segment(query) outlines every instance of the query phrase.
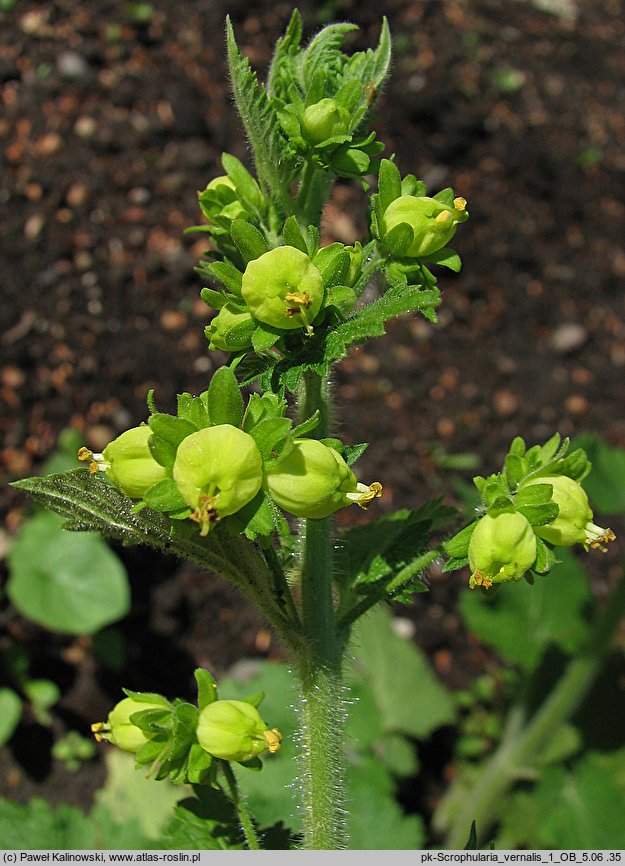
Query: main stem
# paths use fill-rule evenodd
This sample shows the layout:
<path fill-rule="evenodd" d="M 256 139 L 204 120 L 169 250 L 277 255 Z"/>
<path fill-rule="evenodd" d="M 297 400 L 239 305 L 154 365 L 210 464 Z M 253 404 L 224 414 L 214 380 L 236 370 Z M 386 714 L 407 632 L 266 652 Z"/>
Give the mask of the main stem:
<path fill-rule="evenodd" d="M 335 850 L 346 846 L 343 815 L 344 793 L 343 745 L 344 733 L 344 710 L 342 690 L 341 647 L 337 634 L 332 593 L 332 553 L 333 545 L 330 518 L 322 520 L 305 520 L 302 525 L 301 611 L 304 640 L 298 658 L 301 688 L 300 728 L 301 774 L 305 849 Z M 328 435 L 331 410 L 328 384 L 315 374 L 306 375 L 300 402 L 300 421 L 306 419 L 319 409 L 321 422 L 315 432 L 319 439 Z"/>

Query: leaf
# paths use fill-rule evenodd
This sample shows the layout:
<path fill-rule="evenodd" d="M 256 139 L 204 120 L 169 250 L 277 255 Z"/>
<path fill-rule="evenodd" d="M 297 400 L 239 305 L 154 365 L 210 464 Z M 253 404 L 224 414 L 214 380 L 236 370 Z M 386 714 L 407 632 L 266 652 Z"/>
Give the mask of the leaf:
<path fill-rule="evenodd" d="M 214 676 L 208 671 L 198 667 L 194 672 L 194 676 L 197 684 L 198 692 L 198 707 L 200 711 L 209 704 L 217 700 L 217 686 Z"/>
<path fill-rule="evenodd" d="M 130 605 L 130 593 L 125 570 L 119 559 L 96 534 L 74 534 L 61 529 L 61 521 L 53 515 L 41 513 L 25 524 L 8 556 L 11 574 L 7 586 L 8 596 L 21 614 L 47 628 L 69 634 L 90 634 L 124 617 L 128 612 Z"/>
<path fill-rule="evenodd" d="M 288 26 L 284 36 L 279 38 L 275 48 L 268 75 L 267 84 L 267 91 L 272 96 L 285 96 L 288 88 L 294 77 L 294 69 L 293 58 L 299 53 L 303 31 L 303 25 L 301 17 L 297 9 L 294 9 Z"/>
<path fill-rule="evenodd" d="M 337 62 L 341 57 L 340 50 L 346 34 L 358 29 L 356 25 L 348 23 L 335 23 L 324 27 L 311 41 L 303 53 L 302 80 L 304 92 L 308 91 L 312 84 L 314 75 L 320 70 L 328 71 L 337 69 Z"/>
<path fill-rule="evenodd" d="M 606 754 L 590 752 L 574 764 L 570 772 L 563 768 L 549 768 L 542 773 L 538 785 L 530 792 L 520 791 L 511 796 L 506 808 L 502 813 L 502 825 L 496 840 L 497 848 L 513 849 L 525 847 L 545 849 L 587 850 L 623 849 L 625 845 L 625 826 L 622 819 L 625 790 L 625 749 Z"/>
<path fill-rule="evenodd" d="M 103 535 L 121 540 L 127 544 L 144 544 L 190 560 L 210 571 L 230 580 L 244 591 L 252 572 L 260 579 L 272 580 L 266 565 L 258 552 L 252 547 L 247 539 L 222 533 L 219 527 L 206 537 L 201 537 L 194 525 L 187 521 L 174 521 L 147 508 L 135 513 L 133 502 L 97 475 L 91 476 L 88 471 L 81 470 L 42 478 L 37 476 L 12 483 L 14 487 L 28 493 L 41 503 L 66 518 L 66 528 L 81 531 L 96 531 Z"/>
<path fill-rule="evenodd" d="M 172 477 L 168 477 L 152 485 L 145 493 L 142 501 L 148 507 L 159 512 L 180 512 L 186 510 L 190 512 L 185 501 L 182 497 Z"/>
<path fill-rule="evenodd" d="M 265 418 L 249 431 L 250 434 L 254 439 L 264 461 L 270 461 L 273 455 L 273 450 L 280 451 L 280 446 L 290 434 L 292 423 L 289 418 L 275 417 L 271 418 Z"/>
<path fill-rule="evenodd" d="M 241 53 L 237 45 L 229 16 L 227 22 L 227 39 L 228 63 L 235 102 L 253 151 L 258 178 L 261 182 L 278 200 L 290 201 L 289 188 L 295 176 L 296 168 L 294 157 L 282 132 L 274 102 L 268 95 L 264 87 L 259 85 L 256 75 L 251 69 L 249 62 Z"/>
<path fill-rule="evenodd" d="M 308 247 L 295 216 L 292 215 L 287 218 L 283 228 L 283 236 L 285 244 L 293 247 L 308 255 Z"/>
<path fill-rule="evenodd" d="M 197 426 L 190 421 L 163 413 L 156 412 L 149 417 L 148 423 L 153 434 L 148 444 L 153 457 L 161 465 L 169 469 L 173 467 L 178 447 L 186 437 L 197 431 Z"/>
<path fill-rule="evenodd" d="M 589 627 L 585 621 L 585 607 L 590 597 L 587 576 L 568 549 L 558 550 L 559 563 L 555 564 L 547 575 L 537 577 L 532 587 L 524 581 L 500 585 L 497 594 L 490 595 L 467 590 L 460 598 L 460 608 L 467 627 L 483 641 L 494 648 L 505 658 L 520 665 L 525 670 L 530 671 L 537 668 L 548 646 L 553 643 L 568 654 L 575 652 L 585 639 Z"/>
<path fill-rule="evenodd" d="M 592 504 L 598 511 L 609 515 L 625 513 L 625 450 L 609 446 L 601 437 L 586 434 L 575 439 L 575 446 L 583 448 L 592 464 L 592 469 L 590 473 L 584 480 L 583 484 Z"/>
<path fill-rule="evenodd" d="M 426 258 L 430 262 L 447 268 L 457 273 L 461 270 L 461 260 L 459 255 L 452 249 L 445 247 L 434 253 L 428 254 Z"/>
<path fill-rule="evenodd" d="M 240 199 L 252 212 L 259 213 L 262 202 L 262 197 L 260 191 L 256 182 L 241 162 L 231 154 L 222 153 L 222 164 L 227 174 L 234 184 Z"/>
<path fill-rule="evenodd" d="M 254 324 L 254 330 L 251 339 L 254 351 L 258 353 L 263 352 L 273 347 L 283 334 L 279 330 L 263 323 Z"/>
<path fill-rule="evenodd" d="M 235 375 L 229 367 L 224 366 L 218 369 L 212 377 L 207 396 L 208 412 L 213 425 L 229 424 L 237 428 L 241 425 L 243 414 L 243 398 Z"/>
<path fill-rule="evenodd" d="M 397 635 L 392 628 L 392 617 L 379 606 L 371 612 L 355 626 L 355 644 L 358 648 L 352 667 L 358 676 L 365 679 L 370 685 L 380 712 L 385 730 L 399 732 L 419 738 L 425 738 L 440 726 L 453 723 L 455 715 L 454 702 L 433 674 L 426 658 L 410 641 Z"/>
<path fill-rule="evenodd" d="M 242 279 L 242 274 L 235 266 L 228 262 L 214 262 L 207 266 L 207 271 L 213 275 L 225 285 L 228 290 L 239 296 L 241 295 Z"/>
<path fill-rule="evenodd" d="M 41 798 L 33 798 L 27 805 L 19 805 L 6 800 L 0 800 L 0 839 L 4 850 L 93 850 L 96 846 L 96 829 L 87 821 L 84 813 L 77 808 L 63 804 L 54 809 Z"/>
<path fill-rule="evenodd" d="M 380 165 L 378 181 L 380 209 L 383 214 L 392 202 L 401 196 L 401 175 L 395 163 L 388 159 L 382 159 Z"/>
<path fill-rule="evenodd" d="M 250 223 L 242 219 L 234 219 L 231 225 L 231 235 L 234 242 L 245 262 L 249 262 L 258 258 L 268 251 L 268 246 L 265 238 L 261 232 L 254 226 Z"/>
<path fill-rule="evenodd" d="M 22 712 L 22 702 L 19 696 L 10 688 L 0 688 L 0 747 L 9 741 L 19 723 Z"/>

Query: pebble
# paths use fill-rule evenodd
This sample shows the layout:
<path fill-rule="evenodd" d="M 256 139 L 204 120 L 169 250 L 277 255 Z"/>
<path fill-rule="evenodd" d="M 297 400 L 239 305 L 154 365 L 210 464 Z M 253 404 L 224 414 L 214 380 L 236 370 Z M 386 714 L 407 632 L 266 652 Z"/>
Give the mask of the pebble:
<path fill-rule="evenodd" d="M 588 338 L 588 332 L 582 324 L 572 323 L 564 323 L 557 327 L 551 336 L 549 343 L 552 350 L 558 354 L 567 354 L 575 351 L 579 349 L 584 345 Z"/>
<path fill-rule="evenodd" d="M 493 399 L 493 404 L 497 415 L 504 417 L 512 415 L 518 411 L 520 403 L 518 396 L 509 389 L 498 389 L 494 392 Z"/>
<path fill-rule="evenodd" d="M 82 55 L 75 51 L 69 50 L 61 53 L 58 57 L 56 62 L 57 70 L 62 77 L 68 80 L 80 80 L 85 78 L 89 72 L 89 64 Z"/>

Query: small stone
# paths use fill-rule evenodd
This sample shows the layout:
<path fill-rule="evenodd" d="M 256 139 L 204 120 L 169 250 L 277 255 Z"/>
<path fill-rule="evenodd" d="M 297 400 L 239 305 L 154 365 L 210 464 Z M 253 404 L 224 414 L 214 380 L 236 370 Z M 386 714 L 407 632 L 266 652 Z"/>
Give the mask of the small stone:
<path fill-rule="evenodd" d="M 83 56 L 77 52 L 69 50 L 61 53 L 58 57 L 56 63 L 57 69 L 62 78 L 69 80 L 78 80 L 83 79 L 89 74 L 89 65 Z"/>
<path fill-rule="evenodd" d="M 579 349 L 584 345 L 588 338 L 588 333 L 585 327 L 576 323 L 564 323 L 555 329 L 550 339 L 549 344 L 553 351 L 559 354 L 567 354 L 575 351 Z"/>
<path fill-rule="evenodd" d="M 578 394 L 572 394 L 565 400 L 565 407 L 568 412 L 574 415 L 583 415 L 587 413 L 589 407 L 587 399 L 583 396 Z"/>
<path fill-rule="evenodd" d="M 509 389 L 499 389 L 494 392 L 493 398 L 493 402 L 496 414 L 503 417 L 511 416 L 518 411 L 520 403 L 517 395 Z"/>

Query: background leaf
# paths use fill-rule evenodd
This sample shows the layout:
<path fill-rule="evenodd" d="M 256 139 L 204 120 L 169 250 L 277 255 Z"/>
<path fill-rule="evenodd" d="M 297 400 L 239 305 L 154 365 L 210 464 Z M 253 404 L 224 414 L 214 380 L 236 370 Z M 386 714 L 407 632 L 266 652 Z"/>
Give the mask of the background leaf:
<path fill-rule="evenodd" d="M 62 521 L 53 514 L 41 513 L 26 523 L 9 554 L 10 576 L 7 587 L 9 598 L 22 615 L 50 629 L 71 634 L 90 634 L 127 615 L 130 604 L 130 593 L 125 569 L 118 558 L 100 537 L 91 533 L 70 533 L 61 528 Z"/>
<path fill-rule="evenodd" d="M 468 590 L 461 596 L 460 608 L 468 628 L 486 643 L 493 647 L 505 658 L 518 664 L 528 672 L 537 668 L 549 643 L 553 643 L 568 654 L 573 653 L 581 644 L 588 632 L 588 626 L 585 620 L 585 608 L 591 597 L 586 574 L 568 549 L 558 549 L 557 554 L 560 562 L 554 565 L 547 575 L 535 577 L 533 587 L 524 581 L 501 585 L 494 595 Z"/>

